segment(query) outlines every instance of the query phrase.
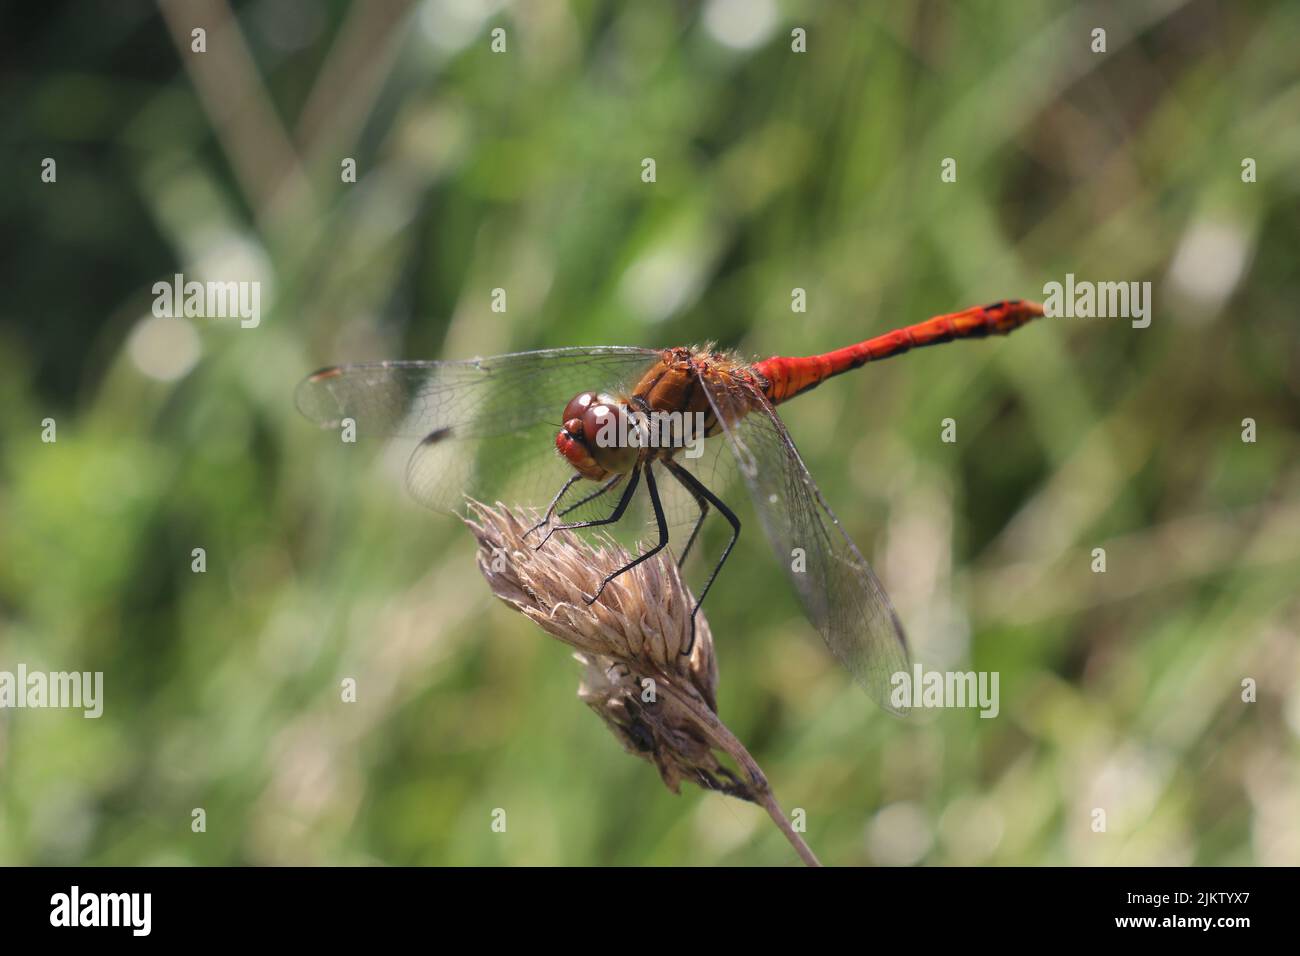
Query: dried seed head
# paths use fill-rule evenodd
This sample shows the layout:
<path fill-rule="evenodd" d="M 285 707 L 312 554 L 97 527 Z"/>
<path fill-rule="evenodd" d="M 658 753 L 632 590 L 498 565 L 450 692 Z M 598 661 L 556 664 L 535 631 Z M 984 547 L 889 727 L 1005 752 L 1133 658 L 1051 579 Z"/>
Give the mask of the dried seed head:
<path fill-rule="evenodd" d="M 702 706 L 715 713 L 717 672 L 711 633 L 702 613 L 696 616 L 695 640 L 690 654 L 681 653 L 691 641 L 691 598 L 673 561 L 663 558 L 647 560 L 611 581 L 596 603 L 585 602 L 604 577 L 627 564 L 631 556 L 606 536 L 594 547 L 569 531 L 556 531 L 539 550 L 544 530 L 527 533 L 536 523 L 536 515 L 469 502 L 475 519 L 466 522 L 479 541 L 478 565 L 497 597 L 576 650 L 575 658 L 585 666 L 578 696 L 605 721 L 627 751 L 655 764 L 668 788 L 676 794 L 683 779 L 746 799 L 753 799 L 749 786 L 716 759 L 713 739 L 695 714 Z"/>
<path fill-rule="evenodd" d="M 479 542 L 478 565 L 496 596 L 573 649 L 584 670 L 578 696 L 607 723 L 626 750 L 655 764 L 666 786 L 676 794 L 684 780 L 762 805 L 808 865 L 818 865 L 815 856 L 785 818 L 756 762 L 716 716 L 717 668 L 711 633 L 703 614 L 696 614 L 694 641 L 690 655 L 681 652 L 691 643 L 691 597 L 666 550 L 621 574 L 606 586 L 599 600 L 589 605 L 586 599 L 606 576 L 627 565 L 631 556 L 606 535 L 591 544 L 569 531 L 555 531 L 539 550 L 546 528 L 533 531 L 539 515 L 501 505 L 488 506 L 470 499 L 467 523 Z M 718 751 L 730 756 L 740 769 L 739 775 L 720 762 Z"/>
<path fill-rule="evenodd" d="M 692 597 L 682 582 L 675 564 L 662 552 L 658 559 L 647 560 L 611 581 L 593 605 L 586 602 L 604 577 L 627 564 L 631 556 L 605 535 L 595 547 L 569 531 L 556 531 L 539 551 L 545 528 L 524 536 L 536 523 L 537 516 L 471 501 L 469 506 L 475 520 L 465 520 L 479 542 L 478 565 L 496 596 L 590 659 L 604 657 L 625 665 L 632 674 L 653 677 L 658 675 L 699 696 L 712 711 L 716 706 L 717 669 L 710 629 L 702 613 L 696 615 L 695 641 L 690 655 L 681 652 L 691 643 Z"/>

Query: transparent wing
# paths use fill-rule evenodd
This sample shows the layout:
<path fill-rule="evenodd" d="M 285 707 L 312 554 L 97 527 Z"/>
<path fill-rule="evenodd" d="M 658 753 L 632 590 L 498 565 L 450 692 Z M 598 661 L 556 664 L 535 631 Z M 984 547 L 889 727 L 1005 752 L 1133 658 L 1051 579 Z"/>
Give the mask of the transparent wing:
<path fill-rule="evenodd" d="M 737 468 L 751 494 L 757 515 L 811 622 L 820 633 L 834 656 L 885 710 L 901 715 L 907 711 L 890 703 L 891 675 L 910 668 L 906 639 L 891 602 L 874 573 L 825 502 L 774 408 L 760 392 L 743 384 L 707 378 L 700 378 L 736 459 Z M 797 554 L 805 556 L 801 567 Z"/>
<path fill-rule="evenodd" d="M 414 499 L 440 511 L 458 511 L 466 494 L 481 500 L 544 507 L 574 471 L 554 449 L 564 405 L 581 390 L 627 393 L 661 353 L 638 348 L 594 347 L 535 351 L 467 361 L 407 361 L 337 366 L 312 374 L 298 386 L 295 402 L 304 415 L 326 428 L 338 428 L 345 419 L 354 420 L 358 437 L 417 439 L 407 464 L 407 485 Z M 595 487 L 582 481 L 565 500 L 576 500 Z M 615 499 L 607 495 L 588 510 L 610 509 Z"/>

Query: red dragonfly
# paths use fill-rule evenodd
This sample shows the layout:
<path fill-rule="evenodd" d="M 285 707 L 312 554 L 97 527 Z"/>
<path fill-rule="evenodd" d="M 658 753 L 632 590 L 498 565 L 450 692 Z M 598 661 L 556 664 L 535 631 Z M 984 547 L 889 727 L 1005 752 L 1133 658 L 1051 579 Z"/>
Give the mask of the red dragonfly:
<path fill-rule="evenodd" d="M 351 419 L 358 434 L 419 438 L 407 464 L 407 486 L 419 502 L 454 513 L 468 497 L 540 505 L 550 499 L 536 530 L 541 548 L 553 530 L 603 527 L 623 519 L 642 480 L 657 532 L 657 542 L 604 580 L 588 600 L 593 604 L 611 580 L 661 551 L 669 543 L 669 513 L 657 468 L 683 491 L 694 524 L 677 561 L 683 564 L 711 507 L 731 526 L 730 538 L 699 593 L 696 612 L 736 543 L 742 522 L 708 484 L 710 458 L 698 454 L 705 438 L 722 435 L 733 461 L 748 488 L 759 519 L 808 616 L 836 658 L 883 708 L 899 712 L 890 702 L 891 675 L 910 668 L 906 639 L 890 598 L 819 492 L 774 407 L 841 373 L 919 347 L 1010 332 L 1044 313 L 1041 304 L 1011 300 L 940 316 L 817 356 L 772 358 L 749 364 L 730 354 L 683 347 L 659 350 L 625 347 L 560 348 L 463 361 L 395 361 L 330 367 L 312 374 L 297 388 L 297 405 L 308 418 L 333 429 Z M 573 487 L 584 480 L 595 488 L 566 503 Z M 600 516 L 556 523 L 575 512 Z M 697 424 L 693 446 L 686 440 L 691 421 Z M 802 554 L 802 568 L 790 558 Z"/>

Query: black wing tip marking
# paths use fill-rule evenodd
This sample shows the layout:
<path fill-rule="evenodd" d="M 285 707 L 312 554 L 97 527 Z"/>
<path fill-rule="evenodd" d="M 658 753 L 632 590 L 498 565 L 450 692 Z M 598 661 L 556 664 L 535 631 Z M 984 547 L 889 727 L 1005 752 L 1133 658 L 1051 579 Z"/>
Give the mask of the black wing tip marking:
<path fill-rule="evenodd" d="M 444 426 L 433 431 L 426 435 L 419 443 L 420 448 L 431 446 L 447 439 L 451 437 L 454 429 L 450 426 Z"/>

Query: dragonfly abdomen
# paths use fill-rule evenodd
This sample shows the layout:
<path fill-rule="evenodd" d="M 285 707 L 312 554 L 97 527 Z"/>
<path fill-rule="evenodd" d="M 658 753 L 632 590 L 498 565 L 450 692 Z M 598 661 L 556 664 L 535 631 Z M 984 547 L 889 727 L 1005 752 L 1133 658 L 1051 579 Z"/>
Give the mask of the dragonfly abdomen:
<path fill-rule="evenodd" d="M 954 313 L 937 316 L 919 323 L 889 332 L 834 351 L 807 357 L 775 356 L 755 364 L 754 368 L 767 382 L 765 393 L 775 405 L 809 390 L 829 378 L 857 368 L 867 363 L 898 355 L 916 348 L 939 344 L 961 338 L 981 338 L 991 334 L 1007 334 L 1044 313 L 1041 305 L 1023 300 L 1007 300 Z"/>

